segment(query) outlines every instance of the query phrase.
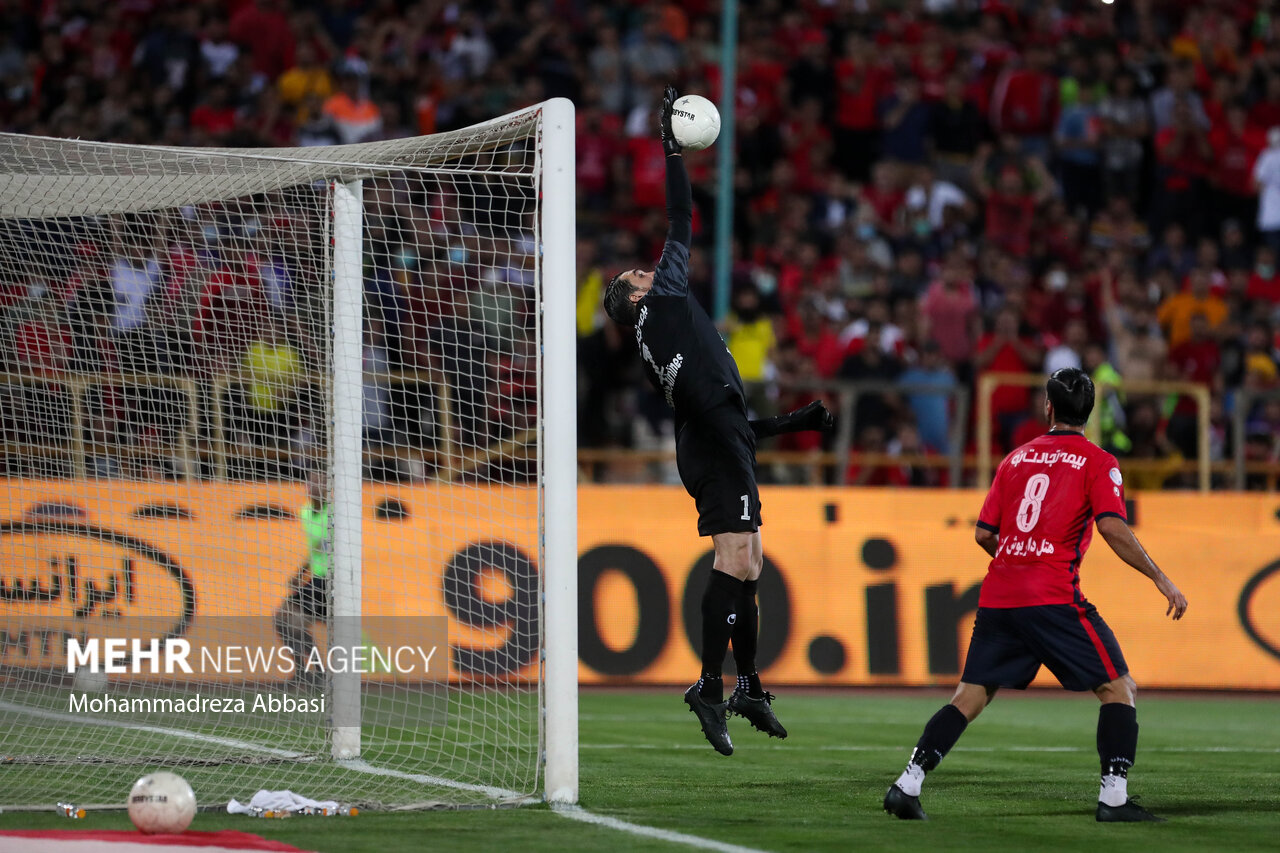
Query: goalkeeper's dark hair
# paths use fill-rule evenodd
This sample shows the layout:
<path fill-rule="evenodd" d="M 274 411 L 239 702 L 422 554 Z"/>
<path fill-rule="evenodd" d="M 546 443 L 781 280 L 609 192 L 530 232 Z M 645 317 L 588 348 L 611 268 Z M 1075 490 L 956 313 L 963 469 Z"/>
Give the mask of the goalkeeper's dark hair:
<path fill-rule="evenodd" d="M 605 289 L 603 302 L 606 313 L 614 322 L 622 326 L 634 326 L 637 318 L 637 305 L 629 299 L 635 287 L 624 277 L 626 273 L 620 272 L 609 281 Z"/>
<path fill-rule="evenodd" d="M 1054 410 L 1054 417 L 1057 422 L 1071 426 L 1085 426 L 1095 404 L 1095 390 L 1093 381 L 1082 369 L 1073 367 L 1058 369 L 1049 379 L 1046 388 L 1048 399 Z"/>

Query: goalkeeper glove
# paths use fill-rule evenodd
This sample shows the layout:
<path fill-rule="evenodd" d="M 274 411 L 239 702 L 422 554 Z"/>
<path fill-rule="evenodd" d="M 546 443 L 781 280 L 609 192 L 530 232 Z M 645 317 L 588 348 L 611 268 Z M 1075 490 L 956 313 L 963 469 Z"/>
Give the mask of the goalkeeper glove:
<path fill-rule="evenodd" d="M 802 425 L 802 429 L 826 432 L 833 430 L 835 425 L 834 415 L 825 406 L 821 400 L 815 400 L 806 406 L 792 413 Z"/>
<path fill-rule="evenodd" d="M 815 431 L 828 432 L 834 429 L 835 421 L 833 415 L 821 401 L 814 401 L 804 407 L 784 415 L 749 422 L 757 438 L 766 438 L 787 433 L 803 431 Z"/>
<path fill-rule="evenodd" d="M 673 106 L 679 95 L 674 86 L 668 85 L 664 92 L 661 116 L 661 138 L 665 155 L 669 156 L 682 153 L 682 147 L 675 138 L 671 121 Z"/>

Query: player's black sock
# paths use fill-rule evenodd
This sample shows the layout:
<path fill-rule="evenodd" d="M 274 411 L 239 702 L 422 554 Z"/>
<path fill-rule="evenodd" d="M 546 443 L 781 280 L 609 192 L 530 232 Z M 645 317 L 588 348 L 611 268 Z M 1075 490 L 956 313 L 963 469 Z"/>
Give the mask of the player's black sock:
<path fill-rule="evenodd" d="M 1110 806 L 1121 806 L 1127 799 L 1127 774 L 1135 760 L 1139 726 L 1136 720 L 1136 708 L 1123 703 L 1107 703 L 1100 706 L 1097 730 L 1097 748 L 1100 760 L 1102 782 L 1099 799 Z"/>
<path fill-rule="evenodd" d="M 1128 769 L 1134 764 L 1139 729 L 1136 719 L 1136 708 L 1125 703 L 1107 703 L 1100 706 L 1097 733 L 1097 747 L 1103 776 L 1111 775 L 1127 777 Z"/>
<path fill-rule="evenodd" d="M 702 621 L 702 670 L 699 693 L 705 700 L 717 703 L 723 701 L 723 686 L 721 678 L 723 662 L 737 619 L 737 607 L 744 581 L 713 569 L 701 603 Z"/>
<path fill-rule="evenodd" d="M 969 723 L 963 713 L 952 704 L 946 704 L 928 722 L 912 754 L 910 763 L 917 765 L 926 773 L 934 769 L 956 743 Z"/>
<path fill-rule="evenodd" d="M 738 687 L 755 699 L 764 695 L 756 668 L 756 658 L 758 643 L 758 616 L 757 593 L 758 581 L 742 581 L 742 591 L 737 603 L 737 619 L 732 632 L 732 647 L 735 666 L 738 673 Z"/>
<path fill-rule="evenodd" d="M 936 713 L 927 724 L 913 751 L 906 768 L 895 784 L 909 796 L 918 797 L 926 773 L 934 769 L 957 741 L 969 723 L 964 715 L 953 704 L 947 704 Z"/>

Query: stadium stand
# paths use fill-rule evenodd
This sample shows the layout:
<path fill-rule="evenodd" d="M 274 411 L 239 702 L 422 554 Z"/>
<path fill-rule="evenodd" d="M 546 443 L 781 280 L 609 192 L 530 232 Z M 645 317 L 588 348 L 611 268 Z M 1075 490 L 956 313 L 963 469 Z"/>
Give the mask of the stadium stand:
<path fill-rule="evenodd" d="M 1280 18 L 1252 2 L 1017 3 L 995 0 L 744 0 L 738 62 L 734 298 L 725 336 L 750 366 L 753 405 L 764 413 L 818 394 L 823 381 L 925 382 L 971 390 L 981 375 L 1082 365 L 1097 377 L 1201 381 L 1212 390 L 1209 445 L 1213 460 L 1229 459 L 1241 438 L 1228 426 L 1242 405 L 1247 459 L 1280 463 L 1280 371 Z M 670 432 L 669 413 L 641 380 L 634 348 L 600 311 L 600 289 L 613 271 L 653 263 L 663 240 L 661 152 L 651 126 L 663 82 L 719 97 L 717 8 L 708 0 L 665 2 L 287 0 L 15 0 L 0 7 L 0 128 L 31 134 L 168 145 L 322 145 L 428 133 L 460 127 L 553 96 L 570 96 L 578 106 L 580 441 L 585 448 L 659 448 Z M 254 254 L 253 228 L 282 226 L 288 210 L 262 210 L 262 222 L 129 222 L 155 235 L 149 251 L 127 255 L 106 231 L 76 242 L 66 264 L 0 283 L 0 324 L 7 373 L 47 379 L 86 372 L 159 374 L 200 361 L 211 378 L 255 357 L 285 374 L 306 372 L 307 346 L 290 317 L 288 264 Z M 484 333 L 436 306 L 416 304 L 412 258 L 401 277 L 368 283 L 376 360 L 402 372 L 447 362 L 459 336 Z M 1185 398 L 1130 394 L 1110 399 L 1101 441 L 1124 458 L 1171 460 L 1143 483 L 1154 488 L 1192 485 L 1176 463 L 1199 452 L 1198 421 Z M 978 434 L 948 396 L 905 391 L 859 397 L 853 447 L 870 454 L 947 454 L 955 417 L 969 452 Z M 42 411 L 43 422 L 5 416 L 7 442 L 65 439 L 55 382 L 8 383 L 4 412 Z M 165 447 L 165 422 L 116 424 L 112 410 L 161 413 L 180 405 L 159 381 L 133 390 L 146 405 L 110 405 L 123 390 L 103 384 L 92 430 L 120 430 Z M 689 157 L 699 194 L 692 287 L 710 300 L 713 155 Z M 1038 398 L 1012 385 L 992 396 L 995 452 L 1037 430 Z M 255 418 L 283 441 L 303 430 L 283 400 L 248 389 L 227 396 L 229 423 Z M 482 296 L 521 311 L 521 247 L 466 245 L 458 252 L 492 254 L 485 266 L 507 270 Z M 941 472 L 858 464 L 850 482 L 934 485 Z M 469 380 L 520 388 L 523 352 L 487 365 L 463 365 Z M 370 439 L 402 412 L 393 388 L 373 391 Z M 97 474 L 142 476 L 101 458 Z M 202 255 L 200 228 L 210 228 L 219 248 Z M 235 329 L 248 316 L 271 318 L 262 329 Z M 112 348 L 83 346 L 109 328 Z M 429 341 L 436 352 L 404 347 L 402 340 Z M 422 324 L 430 333 L 399 334 L 406 324 Z"/>

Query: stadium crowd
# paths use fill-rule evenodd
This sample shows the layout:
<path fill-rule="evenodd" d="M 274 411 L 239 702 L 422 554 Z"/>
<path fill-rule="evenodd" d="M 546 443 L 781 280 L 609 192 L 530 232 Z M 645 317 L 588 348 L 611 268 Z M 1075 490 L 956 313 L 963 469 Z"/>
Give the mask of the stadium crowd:
<path fill-rule="evenodd" d="M 919 385 L 970 390 L 986 372 L 1036 373 L 1079 364 L 1100 380 L 1192 380 L 1212 388 L 1210 454 L 1220 460 L 1233 452 L 1229 422 L 1242 394 L 1280 388 L 1280 17 L 1272 0 L 1139 1 L 1108 5 L 1078 0 L 743 0 L 738 58 L 733 291 L 725 336 L 761 413 L 803 403 L 828 381 L 877 380 L 902 386 L 897 393 L 863 394 L 856 407 L 854 447 L 875 453 L 936 455 L 974 447 L 972 422 L 955 425 L 951 397 Z M 462 127 L 553 96 L 570 96 L 578 109 L 580 440 L 584 446 L 660 446 L 671 441 L 670 414 L 642 380 L 632 343 L 600 310 L 602 287 L 615 270 L 653 265 L 664 237 L 662 156 L 653 118 L 663 82 L 719 100 L 718 2 L 676 2 L 303 0 L 6 0 L 0 8 L 0 127 L 22 133 L 137 143 L 249 146 L 320 145 L 424 134 Z M 1123 457 L 1172 460 L 1138 479 L 1140 488 L 1184 485 L 1175 463 L 1197 455 L 1195 408 L 1185 396 L 1112 393 L 1101 413 L 1103 443 Z M 74 301 L 31 309 L 28 295 L 6 296 L 9 369 L 23 371 L 75 342 L 58 328 Z M 165 256 L 137 257 L 90 314 L 113 313 L 122 347 L 160 309 L 131 299 L 138 280 L 172 276 Z M 687 157 L 695 184 L 694 289 L 711 304 L 715 151 Z M 1006 386 L 993 395 L 996 450 L 1006 450 L 1042 429 L 1040 398 L 1025 387 Z M 1280 396 L 1262 395 L 1246 411 L 1248 458 L 1280 462 Z M 892 484 L 942 482 L 940 468 L 857 466 L 850 482 Z M 385 347 L 400 363 L 423 357 L 431 335 L 407 341 L 387 322 Z M 516 267 L 514 248 L 497 248 L 481 265 Z M 287 323 L 264 331 L 306 348 Z M 504 277 L 519 311 L 522 277 Z M 807 436 L 779 447 L 809 450 Z"/>

